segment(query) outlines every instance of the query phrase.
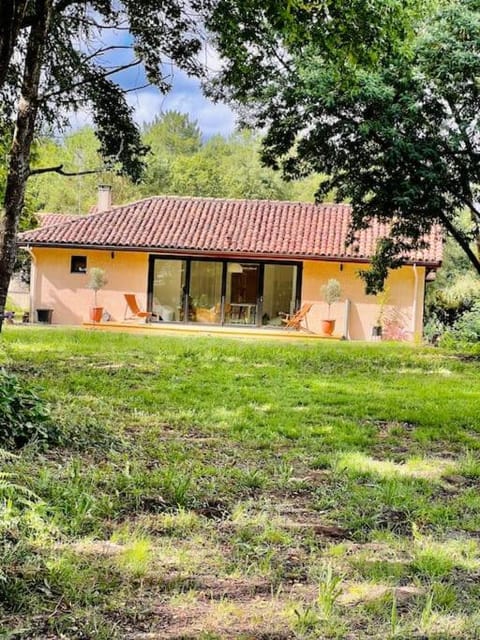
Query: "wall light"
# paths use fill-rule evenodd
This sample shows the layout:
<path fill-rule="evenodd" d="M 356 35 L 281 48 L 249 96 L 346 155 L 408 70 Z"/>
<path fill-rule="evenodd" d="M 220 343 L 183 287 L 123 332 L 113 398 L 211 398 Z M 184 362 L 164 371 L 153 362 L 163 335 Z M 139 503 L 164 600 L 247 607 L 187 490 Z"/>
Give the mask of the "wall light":
<path fill-rule="evenodd" d="M 228 266 L 228 272 L 231 273 L 243 273 L 243 268 L 241 264 L 239 263 L 229 263 Z"/>

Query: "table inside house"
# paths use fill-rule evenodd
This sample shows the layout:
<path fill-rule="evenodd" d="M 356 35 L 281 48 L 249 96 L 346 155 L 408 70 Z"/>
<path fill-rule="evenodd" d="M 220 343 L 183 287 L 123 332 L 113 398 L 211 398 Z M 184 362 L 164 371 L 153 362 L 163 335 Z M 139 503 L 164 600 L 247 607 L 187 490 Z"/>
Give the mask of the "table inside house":
<path fill-rule="evenodd" d="M 257 305 L 250 303 L 230 303 L 231 311 L 232 321 L 240 321 L 246 324 L 251 324 L 255 323 L 256 319 L 256 311 Z"/>

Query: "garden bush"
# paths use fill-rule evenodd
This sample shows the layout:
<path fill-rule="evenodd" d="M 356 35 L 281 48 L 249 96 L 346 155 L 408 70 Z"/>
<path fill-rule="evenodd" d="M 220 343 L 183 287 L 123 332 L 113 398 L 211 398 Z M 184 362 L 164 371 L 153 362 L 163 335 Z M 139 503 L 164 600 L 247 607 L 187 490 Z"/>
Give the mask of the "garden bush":
<path fill-rule="evenodd" d="M 452 328 L 443 335 L 441 341 L 442 346 L 449 347 L 454 347 L 464 345 L 476 345 L 480 344 L 480 302 L 476 302 L 470 311 L 465 312 L 455 323 Z"/>
<path fill-rule="evenodd" d="M 0 367 L 0 446 L 9 449 L 18 449 L 32 441 L 43 443 L 51 443 L 58 440 L 58 431 L 52 423 L 48 407 L 33 391 L 24 386 L 18 377 Z"/>

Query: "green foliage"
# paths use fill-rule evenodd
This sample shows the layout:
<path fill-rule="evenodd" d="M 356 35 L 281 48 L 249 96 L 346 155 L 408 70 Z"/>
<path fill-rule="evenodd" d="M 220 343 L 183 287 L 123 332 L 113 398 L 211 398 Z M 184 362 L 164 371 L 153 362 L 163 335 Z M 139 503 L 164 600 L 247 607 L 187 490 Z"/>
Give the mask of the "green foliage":
<path fill-rule="evenodd" d="M 98 291 L 104 287 L 108 282 L 105 270 L 97 267 L 94 267 L 89 270 L 89 278 L 87 286 L 94 291 L 94 304 L 97 308 L 97 295 Z"/>
<path fill-rule="evenodd" d="M 451 330 L 449 330 L 445 336 L 444 341 L 448 342 L 453 339 L 456 344 L 478 344 L 480 341 L 480 300 L 472 306 L 471 310 L 464 312 L 454 324 Z"/>
<path fill-rule="evenodd" d="M 29 180 L 27 194 L 36 211 L 84 214 L 97 202 L 97 186 L 100 182 L 111 185 L 117 202 L 125 202 L 139 197 L 139 186 L 135 186 L 127 176 L 119 175 L 107 165 L 99 150 L 99 141 L 91 127 L 85 127 L 65 135 L 60 141 L 47 137 L 40 138 L 36 146 L 34 166 L 53 166 L 62 164 L 66 170 L 72 173 L 98 169 L 98 173 L 88 175 L 64 176 L 54 173 L 35 175 Z"/>
<path fill-rule="evenodd" d="M 106 285 L 108 281 L 107 279 L 105 270 L 97 267 L 94 267 L 89 270 L 89 276 L 88 287 L 96 292 L 101 289 Z"/>
<path fill-rule="evenodd" d="M 317 599 L 317 603 L 323 617 L 328 620 L 333 615 L 336 602 L 341 594 L 341 577 L 335 574 L 332 564 L 328 564 L 325 568 L 319 582 L 319 586 Z"/>
<path fill-rule="evenodd" d="M 461 318 L 462 314 L 470 310 L 475 303 L 480 299 L 480 279 L 473 269 L 465 255 L 450 238 L 444 246 L 444 259 L 441 269 L 437 272 L 435 280 L 427 284 L 425 306 L 425 320 L 424 335 L 428 341 L 437 340 Z M 468 221 L 460 220 L 460 224 L 465 228 L 468 228 Z"/>
<path fill-rule="evenodd" d="M 39 124 L 42 115 L 53 130 L 57 124 L 65 125 L 65 113 L 84 108 L 90 109 L 103 156 L 112 167 L 128 174 L 135 182 L 140 178 L 146 149 L 141 140 L 140 132 L 133 120 L 133 110 L 127 101 L 127 94 L 123 88 L 121 72 L 140 65 L 144 76 L 164 93 L 171 87 L 163 71 L 164 57 L 168 58 L 187 73 L 201 75 L 202 67 L 197 58 L 201 43 L 196 12 L 208 9 L 202 2 L 196 3 L 191 13 L 175 0 L 170 0 L 160 8 L 156 3 L 124 1 L 118 5 L 72 2 L 67 5 L 55 5 L 42 35 L 44 48 L 26 58 L 22 30 L 15 34 L 10 58 L 0 60 L 10 71 L 0 85 L 0 94 L 3 99 L 2 124 L 14 115 L 25 64 L 39 64 L 42 72 L 39 86 L 28 86 L 33 95 L 41 94 L 43 99 L 39 101 Z M 46 8 L 42 6 L 35 18 L 35 24 L 45 18 Z M 112 63 L 111 51 L 121 52 L 120 60 Z M 129 29 L 130 36 L 126 41 L 123 37 L 125 27 Z M 78 43 L 87 41 L 89 45 L 87 51 Z M 108 37 L 109 44 L 106 48 L 101 43 Z"/>
<path fill-rule="evenodd" d="M 322 286 L 322 294 L 324 299 L 328 306 L 328 318 L 330 318 L 330 313 L 331 305 L 340 300 L 342 293 L 341 286 L 338 280 L 332 278 L 328 280 L 326 284 Z"/>
<path fill-rule="evenodd" d="M 191 155 L 199 151 L 202 144 L 202 139 L 201 132 L 196 122 L 192 122 L 187 114 L 181 113 L 177 111 L 167 111 L 155 117 L 153 121 L 148 125 L 144 126 L 143 137 L 144 142 L 149 146 L 151 154 L 155 160 L 160 161 L 166 156 L 170 158 L 180 156 Z"/>
<path fill-rule="evenodd" d="M 405 252 L 424 247 L 424 236 L 438 223 L 454 237 L 480 274 L 480 262 L 469 244 L 479 233 L 478 185 L 480 181 L 478 111 L 478 77 L 480 73 L 480 21 L 477 0 L 453 2 L 345 2 L 320 4 L 290 3 L 287 10 L 270 1 L 258 8 L 252 3 L 220 3 L 216 26 L 227 16 L 228 33 L 220 32 L 216 40 L 220 53 L 226 61 L 214 90 L 240 103 L 253 123 L 268 128 L 263 143 L 263 159 L 269 166 L 282 168 L 285 175 L 296 179 L 314 172 L 325 175 L 316 193 L 320 200 L 333 191 L 338 200 L 353 203 L 353 231 L 365 228 L 373 219 L 390 223 L 391 238 L 380 244 L 376 260 L 365 276 L 369 293 L 380 291 L 388 268 L 398 267 Z M 474 220 L 468 233 L 457 225 L 457 213 L 467 207 Z"/>
<path fill-rule="evenodd" d="M 200 145 L 198 128 L 185 117 L 174 112 L 165 114 L 145 131 L 145 139 L 151 142 L 153 154 L 149 159 L 143 191 L 151 195 L 165 193 L 190 196 L 265 199 L 290 199 L 291 189 L 273 170 L 262 167 L 259 158 L 260 139 L 257 135 L 246 132 L 235 134 L 227 138 L 217 135 Z M 167 136 L 164 125 L 169 125 L 173 119 L 173 126 Z"/>
<path fill-rule="evenodd" d="M 22 384 L 18 378 L 4 369 L 0 367 L 0 445 L 10 449 L 17 449 L 32 441 L 37 441 L 41 443 L 50 443 L 56 441 L 58 437 L 57 431 L 51 421 L 49 410 L 43 401 L 32 391 Z"/>
<path fill-rule="evenodd" d="M 74 172 L 98 168 L 98 174 L 67 177 L 56 174 L 42 174 L 35 176 L 29 181 L 28 196 L 35 210 L 71 213 L 86 213 L 96 202 L 98 181 L 111 184 L 115 203 L 128 202 L 145 196 L 164 194 L 188 196 L 313 201 L 318 176 L 287 183 L 275 172 L 262 166 L 259 155 L 261 140 L 259 136 L 250 132 L 237 133 L 227 138 L 217 135 L 203 143 L 197 124 L 189 119 L 187 115 L 176 112 L 166 112 L 144 127 L 141 141 L 151 149 L 145 159 L 146 171 L 141 184 L 136 185 L 126 177 L 117 175 L 103 160 L 98 150 L 99 142 L 92 129 L 87 127 L 66 135 L 60 143 L 48 138 L 41 139 L 36 148 L 36 166 L 47 166 L 62 163 L 66 170 Z"/>
<path fill-rule="evenodd" d="M 341 299 L 341 286 L 338 280 L 334 279 L 329 279 L 326 284 L 322 288 L 323 297 L 329 306 L 337 301 Z"/>
<path fill-rule="evenodd" d="M 175 111 L 168 111 L 155 118 L 152 123 L 145 126 L 143 132 L 143 139 L 149 147 L 150 151 L 146 159 L 146 170 L 141 192 L 147 195 L 154 195 L 166 193 L 176 193 L 172 186 L 175 159 L 187 158 L 198 152 L 201 146 L 201 133 L 196 123 L 189 120 L 188 116 Z"/>

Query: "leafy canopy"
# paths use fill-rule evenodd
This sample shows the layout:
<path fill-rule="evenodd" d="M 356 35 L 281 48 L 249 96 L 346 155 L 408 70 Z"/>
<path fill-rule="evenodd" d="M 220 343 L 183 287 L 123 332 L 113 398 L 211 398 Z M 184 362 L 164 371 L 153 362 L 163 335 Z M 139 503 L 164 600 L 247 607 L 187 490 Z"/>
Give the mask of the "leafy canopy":
<path fill-rule="evenodd" d="M 226 63 L 211 91 L 216 95 L 224 95 L 241 106 L 247 122 L 267 128 L 262 157 L 267 165 L 281 169 L 288 178 L 298 178 L 314 172 L 327 175 L 316 192 L 319 200 L 332 190 L 339 201 L 349 200 L 353 206 L 353 231 L 366 227 L 373 218 L 391 223 L 391 237 L 380 242 L 372 268 L 363 274 L 370 294 L 381 289 L 389 268 L 399 266 L 406 250 L 424 247 L 424 235 L 438 223 L 455 238 L 480 274 L 480 263 L 470 244 L 480 233 L 479 185 L 480 181 L 479 81 L 480 73 L 480 0 L 453 0 L 449 2 L 292 2 L 285 6 L 271 0 L 259 9 L 254 2 L 233 4 L 229 13 L 229 32 L 221 34 L 216 42 Z M 457 224 L 458 211 L 468 207 L 473 220 L 467 232 Z"/>
<path fill-rule="evenodd" d="M 165 112 L 143 127 L 141 140 L 150 150 L 145 157 L 145 171 L 139 184 L 135 184 L 127 177 L 106 170 L 98 174 L 79 175 L 67 177 L 49 173 L 33 176 L 28 185 L 27 197 L 37 211 L 87 213 L 96 202 L 98 181 L 111 184 L 115 203 L 119 204 L 154 195 L 164 194 L 190 196 L 313 201 L 318 175 L 305 180 L 286 183 L 277 172 L 261 165 L 259 157 L 261 137 L 245 130 L 226 137 L 218 135 L 204 141 L 196 122 L 191 121 L 187 115 L 176 112 Z M 91 127 L 69 133 L 60 141 L 47 137 L 41 138 L 35 148 L 35 163 L 41 166 L 61 164 L 70 172 L 80 172 L 91 167 L 102 167 L 102 159 L 97 150 L 98 142 Z"/>

